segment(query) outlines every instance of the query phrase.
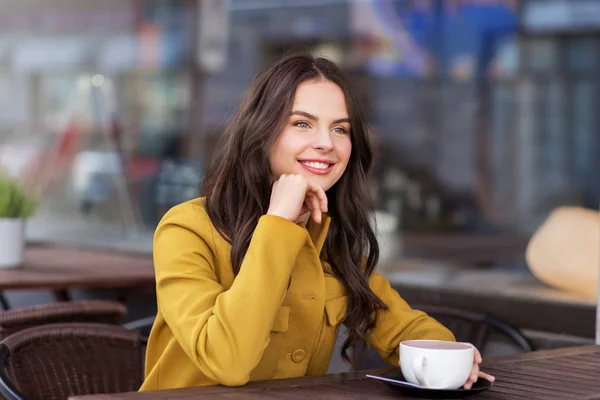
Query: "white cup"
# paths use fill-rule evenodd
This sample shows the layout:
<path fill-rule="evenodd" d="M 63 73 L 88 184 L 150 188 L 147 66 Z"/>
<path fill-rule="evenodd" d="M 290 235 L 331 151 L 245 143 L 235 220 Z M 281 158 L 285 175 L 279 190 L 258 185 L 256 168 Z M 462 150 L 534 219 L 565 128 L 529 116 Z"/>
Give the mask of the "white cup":
<path fill-rule="evenodd" d="M 424 388 L 433 389 L 458 389 L 466 382 L 471 372 L 474 359 L 474 346 L 468 343 L 461 343 L 433 340 L 412 340 L 400 342 L 400 366 L 405 379 L 409 382 L 419 385 Z"/>

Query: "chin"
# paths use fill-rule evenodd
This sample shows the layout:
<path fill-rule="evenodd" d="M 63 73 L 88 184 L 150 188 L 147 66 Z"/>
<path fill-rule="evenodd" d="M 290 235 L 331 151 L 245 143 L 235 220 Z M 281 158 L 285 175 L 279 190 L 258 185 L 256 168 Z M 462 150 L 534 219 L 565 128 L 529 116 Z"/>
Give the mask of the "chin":
<path fill-rule="evenodd" d="M 319 175 L 312 174 L 302 169 L 292 173 L 294 173 L 302 176 L 311 183 L 320 187 L 325 191 L 329 190 L 341 177 L 335 178 L 332 174 L 324 175 L 319 176 Z"/>
<path fill-rule="evenodd" d="M 311 176 L 313 177 L 307 177 L 307 181 L 308 180 L 312 183 L 319 186 L 325 191 L 329 190 L 334 184 L 335 183 L 330 182 L 330 179 L 325 179 L 317 177 Z"/>

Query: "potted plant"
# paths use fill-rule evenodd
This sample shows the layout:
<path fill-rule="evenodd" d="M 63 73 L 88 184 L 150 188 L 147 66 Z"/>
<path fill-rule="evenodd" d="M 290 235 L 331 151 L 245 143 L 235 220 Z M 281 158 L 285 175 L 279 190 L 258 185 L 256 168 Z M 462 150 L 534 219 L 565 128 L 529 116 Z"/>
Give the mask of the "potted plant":
<path fill-rule="evenodd" d="M 28 195 L 22 187 L 13 179 L 5 175 L 0 174 L 0 268 L 12 268 L 21 266 L 23 261 L 24 248 L 25 244 L 24 229 L 26 219 L 34 213 L 36 206 L 36 202 L 33 197 Z"/>

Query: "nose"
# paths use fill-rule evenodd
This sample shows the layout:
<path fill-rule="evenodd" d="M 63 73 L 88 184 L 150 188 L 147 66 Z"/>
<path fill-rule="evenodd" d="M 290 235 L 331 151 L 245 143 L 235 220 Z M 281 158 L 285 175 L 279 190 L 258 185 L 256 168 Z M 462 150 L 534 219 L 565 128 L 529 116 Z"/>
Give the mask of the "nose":
<path fill-rule="evenodd" d="M 319 129 L 314 140 L 313 144 L 313 148 L 314 148 L 323 152 L 330 152 L 333 148 L 333 143 L 328 129 L 324 128 L 325 129 Z"/>

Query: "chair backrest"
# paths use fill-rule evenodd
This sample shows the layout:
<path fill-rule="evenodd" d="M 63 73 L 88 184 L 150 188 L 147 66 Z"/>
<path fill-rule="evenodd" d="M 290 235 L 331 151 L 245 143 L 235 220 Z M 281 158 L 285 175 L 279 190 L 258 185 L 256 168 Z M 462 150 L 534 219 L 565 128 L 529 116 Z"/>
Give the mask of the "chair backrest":
<path fill-rule="evenodd" d="M 88 323 L 47 324 L 46 325 L 23 330 L 4 339 L 0 344 L 0 393 L 9 400 L 35 399 L 52 400 L 64 400 L 70 396 L 135 391 L 141 386 L 143 375 L 142 356 L 139 332 L 113 325 Z"/>
<path fill-rule="evenodd" d="M 477 313 L 459 309 L 440 306 L 424 305 L 412 305 L 413 309 L 422 310 L 445 326 L 453 333 L 457 341 L 471 343 L 483 352 L 490 333 L 497 332 L 506 337 L 516 345 L 521 352 L 531 352 L 533 348 L 529 341 L 522 334 L 519 330 L 504 322 L 487 314 Z M 374 350 L 370 348 L 359 348 L 354 352 L 353 359 L 353 368 L 356 370 L 373 369 L 388 366 Z"/>
<path fill-rule="evenodd" d="M 479 349 L 483 349 L 488 333 L 489 328 L 486 322 L 486 318 L 485 314 L 469 312 L 465 310 L 435 306 L 415 305 L 414 308 L 425 312 L 450 330 L 454 335 L 457 341 L 462 342 L 469 342 Z"/>
<path fill-rule="evenodd" d="M 414 305 L 414 308 L 425 312 L 440 322 L 455 334 L 457 341 L 466 342 L 470 342 L 483 352 L 489 333 L 496 332 L 504 336 L 514 343 L 520 351 L 525 352 L 533 351 L 533 346 L 529 341 L 518 329 L 503 321 L 488 314 L 472 312 L 459 309 L 440 306 L 424 305 Z"/>
<path fill-rule="evenodd" d="M 141 343 L 144 347 L 144 358 L 145 356 L 145 350 L 147 346 L 152 327 L 155 321 L 156 316 L 151 316 L 143 318 L 137 320 L 131 321 L 122 325 L 125 329 L 136 330 L 140 332 L 140 339 Z"/>
<path fill-rule="evenodd" d="M 120 325 L 127 312 L 126 306 L 118 302 L 107 300 L 80 300 L 82 301 L 64 302 L 59 302 L 0 311 L 0 340 L 18 331 L 32 327 L 48 324 L 72 322 L 81 322 L 102 323 Z"/>
<path fill-rule="evenodd" d="M 156 316 L 147 317 L 132 321 L 123 324 L 124 327 L 128 329 L 138 330 L 145 336 L 149 336 L 152 327 L 155 321 Z"/>

